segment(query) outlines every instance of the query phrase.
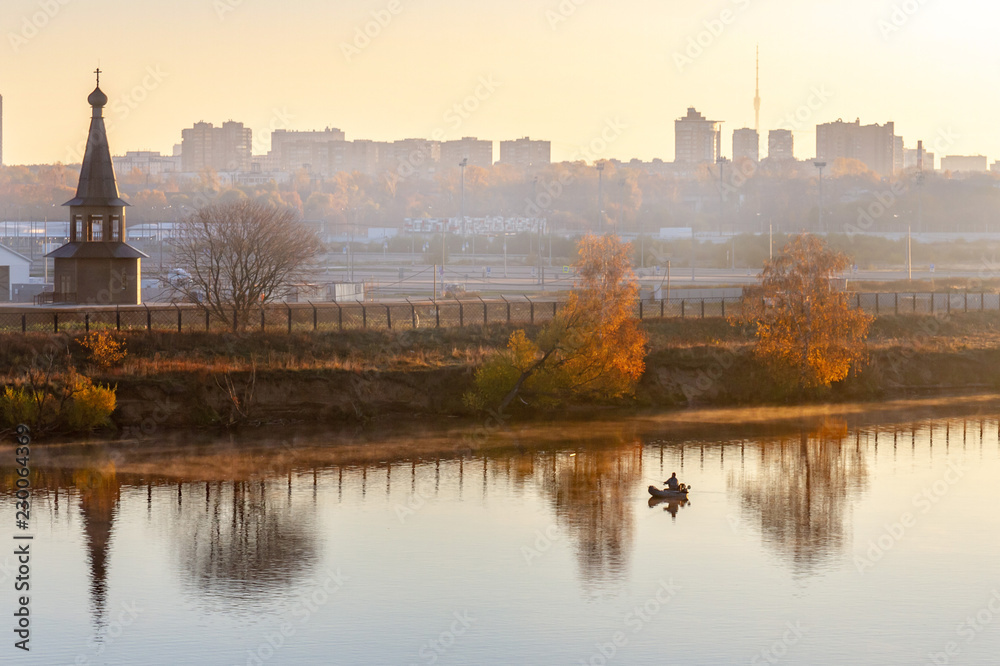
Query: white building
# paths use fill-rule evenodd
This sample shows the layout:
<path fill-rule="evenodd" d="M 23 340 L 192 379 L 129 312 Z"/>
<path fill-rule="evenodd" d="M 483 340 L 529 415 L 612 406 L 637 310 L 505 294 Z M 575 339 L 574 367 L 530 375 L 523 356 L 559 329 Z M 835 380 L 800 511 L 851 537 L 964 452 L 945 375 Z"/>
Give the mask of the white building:
<path fill-rule="evenodd" d="M 31 261 L 30 259 L 0 244 L 0 301 L 8 302 L 12 300 L 14 295 L 14 285 L 25 285 L 29 283 L 29 276 Z"/>

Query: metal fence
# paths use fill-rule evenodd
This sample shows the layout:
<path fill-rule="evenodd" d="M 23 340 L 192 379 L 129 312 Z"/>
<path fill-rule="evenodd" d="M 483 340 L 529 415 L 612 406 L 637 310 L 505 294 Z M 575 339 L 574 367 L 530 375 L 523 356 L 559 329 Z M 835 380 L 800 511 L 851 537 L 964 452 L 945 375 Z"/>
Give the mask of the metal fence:
<path fill-rule="evenodd" d="M 254 310 L 242 322 L 242 329 L 278 332 L 352 330 L 385 330 L 480 326 L 495 324 L 541 324 L 552 320 L 565 302 L 534 299 L 523 296 L 516 298 L 361 303 L 273 304 Z M 15 309 L 0 309 L 0 332 L 88 332 L 92 330 L 207 331 L 232 330 L 234 316 L 220 317 L 196 305 L 152 305 L 109 307 L 98 306 Z M 851 304 L 875 315 L 939 314 L 976 311 L 1000 311 L 1000 294 L 963 293 L 863 293 L 848 293 Z M 638 319 L 727 317 L 739 314 L 743 297 L 717 297 L 637 301 L 633 309 Z"/>

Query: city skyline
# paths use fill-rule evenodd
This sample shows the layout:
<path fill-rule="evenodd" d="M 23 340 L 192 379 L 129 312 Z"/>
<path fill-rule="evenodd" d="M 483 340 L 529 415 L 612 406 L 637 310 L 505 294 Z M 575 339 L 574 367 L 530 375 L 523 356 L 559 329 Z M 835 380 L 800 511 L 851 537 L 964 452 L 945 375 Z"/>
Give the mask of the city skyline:
<path fill-rule="evenodd" d="M 167 155 L 191 122 L 240 120 L 254 131 L 254 154 L 266 153 L 271 129 L 310 130 L 332 125 L 345 130 L 349 137 L 388 140 L 439 135 L 444 140 L 478 135 L 495 141 L 530 136 L 552 141 L 552 159 L 670 159 L 674 152 L 673 122 L 689 105 L 723 122 L 723 134 L 754 125 L 755 49 L 760 42 L 761 138 L 771 129 L 794 129 L 796 157 L 807 158 L 815 151 L 815 124 L 834 121 L 893 122 L 909 148 L 922 138 L 928 146 L 941 131 L 957 136 L 947 153 L 1000 155 L 1000 142 L 989 115 L 998 94 L 980 83 L 978 73 L 999 59 L 974 37 L 1000 9 L 960 1 L 947 7 L 914 3 L 916 11 L 893 10 L 894 4 L 846 2 L 834 9 L 778 2 L 765 6 L 742 0 L 699 9 L 660 6 L 644 0 L 629 0 L 613 7 L 597 2 L 527 2 L 503 8 L 434 0 L 416 6 L 402 0 L 331 7 L 307 1 L 290 8 L 262 0 L 180 0 L 165 17 L 143 7 L 119 7 L 106 0 L 85 5 L 55 0 L 47 11 L 37 2 L 11 1 L 2 59 L 8 75 L 0 84 L 5 103 L 5 163 L 14 164 L 73 162 L 85 118 L 73 115 L 74 103 L 93 88 L 90 73 L 100 62 L 109 98 L 109 130 L 122 150 L 158 150 Z M 115 33 L 115 49 L 98 40 L 76 46 L 71 60 L 56 46 L 80 31 Z M 609 120 L 628 127 L 602 150 L 583 154 L 580 148 L 599 138 Z M 291 49 L 287 32 L 270 33 L 277 24 L 295 26 Z M 643 12 L 647 27 L 634 29 L 635 12 Z"/>

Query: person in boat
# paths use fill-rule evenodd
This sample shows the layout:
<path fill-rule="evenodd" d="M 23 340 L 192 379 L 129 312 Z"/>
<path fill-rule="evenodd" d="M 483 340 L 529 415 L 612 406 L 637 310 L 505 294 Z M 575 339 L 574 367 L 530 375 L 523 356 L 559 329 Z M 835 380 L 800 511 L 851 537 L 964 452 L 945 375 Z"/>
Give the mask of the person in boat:
<path fill-rule="evenodd" d="M 669 479 L 665 482 L 668 489 L 674 491 L 680 490 L 679 489 L 680 484 L 676 476 L 676 472 L 674 472 Z"/>

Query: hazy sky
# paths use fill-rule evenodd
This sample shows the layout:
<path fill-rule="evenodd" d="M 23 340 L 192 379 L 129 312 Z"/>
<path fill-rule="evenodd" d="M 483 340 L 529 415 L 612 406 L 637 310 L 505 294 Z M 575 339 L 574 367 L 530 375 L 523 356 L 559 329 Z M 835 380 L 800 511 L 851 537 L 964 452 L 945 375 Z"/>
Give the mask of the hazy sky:
<path fill-rule="evenodd" d="M 815 153 L 815 124 L 840 118 L 867 123 L 893 121 L 909 147 L 919 139 L 939 154 L 981 154 L 1000 160 L 1000 90 L 994 80 L 1000 65 L 996 36 L 1000 5 L 982 0 L 714 0 L 492 0 L 173 0 L 166 2 L 111 0 L 3 0 L 0 91 L 4 99 L 4 162 L 10 164 L 78 161 L 90 116 L 86 102 L 100 61 L 103 89 L 112 100 L 106 113 L 113 152 L 150 149 L 167 153 L 194 121 L 240 120 L 254 129 L 255 154 L 267 151 L 271 127 L 298 129 L 341 128 L 351 140 L 474 136 L 496 140 L 529 136 L 553 141 L 553 158 L 673 159 L 673 121 L 693 105 L 708 117 L 724 121 L 724 153 L 731 154 L 731 130 L 753 124 L 754 47 L 761 44 L 761 132 L 781 126 L 795 129 L 796 155 L 803 159 Z M 373 21 L 373 11 L 388 25 L 369 24 L 370 43 L 346 54 L 344 45 L 355 46 L 356 31 Z"/>

